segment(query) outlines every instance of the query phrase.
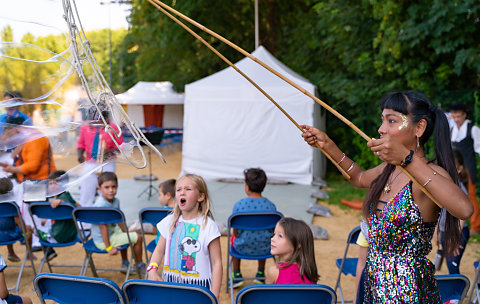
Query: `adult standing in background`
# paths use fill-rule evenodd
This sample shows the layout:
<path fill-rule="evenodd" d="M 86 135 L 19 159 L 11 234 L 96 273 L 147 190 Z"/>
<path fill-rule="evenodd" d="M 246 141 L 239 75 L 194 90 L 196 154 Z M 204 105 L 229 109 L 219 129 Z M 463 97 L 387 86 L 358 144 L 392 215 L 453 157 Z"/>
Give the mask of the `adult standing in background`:
<path fill-rule="evenodd" d="M 4 109 L 6 113 L 0 115 L 0 135 L 3 131 L 3 128 L 5 123 L 7 123 L 7 119 L 11 118 L 11 117 L 15 118 L 19 118 L 23 119 L 23 124 L 26 125 L 32 125 L 32 121 L 29 116 L 22 112 L 18 110 L 19 106 L 12 106 L 8 107 L 5 107 Z M 7 102 L 17 102 L 20 101 L 16 99 L 22 99 L 22 95 L 17 91 L 10 92 L 6 91 L 3 96 L 4 98 L 4 103 Z"/>
<path fill-rule="evenodd" d="M 477 198 L 476 191 L 477 172 L 476 165 L 476 153 L 480 154 L 480 129 L 467 119 L 467 108 L 464 104 L 456 103 L 450 107 L 450 123 L 451 139 L 453 147 L 461 153 L 469 173 L 471 183 L 469 183 L 468 192 L 468 196 L 474 207 L 474 212 L 470 219 L 470 233 L 471 235 L 480 233 L 480 210 Z"/>
<path fill-rule="evenodd" d="M 102 121 L 94 121 L 95 110 L 91 109 L 88 116 L 89 121 L 82 125 L 77 145 L 77 154 L 79 163 L 84 163 L 83 174 L 79 202 L 80 206 L 92 206 L 94 202 L 98 184 L 96 167 L 105 162 L 108 162 L 100 169 L 104 172 L 116 172 L 116 154 L 118 151 L 117 145 L 123 144 L 123 136 L 114 140 L 106 131 Z M 115 124 L 109 121 L 109 113 L 103 110 L 102 114 L 106 121 L 113 129 L 116 134 L 120 129 Z"/>

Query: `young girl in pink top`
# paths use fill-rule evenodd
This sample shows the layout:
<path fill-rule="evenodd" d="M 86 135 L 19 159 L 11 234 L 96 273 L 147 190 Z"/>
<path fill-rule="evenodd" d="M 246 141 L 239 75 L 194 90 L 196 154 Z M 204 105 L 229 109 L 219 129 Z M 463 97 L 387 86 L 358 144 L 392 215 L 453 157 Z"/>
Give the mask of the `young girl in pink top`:
<path fill-rule="evenodd" d="M 290 218 L 283 218 L 277 224 L 275 228 L 273 237 L 271 239 L 271 254 L 275 255 L 276 265 L 271 266 L 267 271 L 266 284 L 316 284 L 318 277 L 317 269 L 315 260 L 313 235 L 309 226 L 303 221 Z"/>

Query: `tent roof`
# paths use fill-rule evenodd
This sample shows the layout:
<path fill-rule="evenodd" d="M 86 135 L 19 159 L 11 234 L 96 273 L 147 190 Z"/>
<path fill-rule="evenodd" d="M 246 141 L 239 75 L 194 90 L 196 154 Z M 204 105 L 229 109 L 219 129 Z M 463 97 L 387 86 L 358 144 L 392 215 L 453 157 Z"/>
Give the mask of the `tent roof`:
<path fill-rule="evenodd" d="M 198 94 L 207 95 L 214 95 L 210 98 L 221 100 L 236 98 L 242 99 L 245 97 L 237 95 L 240 88 L 244 88 L 251 92 L 257 90 L 247 80 L 231 67 L 228 67 L 216 73 L 194 82 L 187 85 L 189 90 L 189 94 L 194 95 Z M 271 88 L 275 91 L 267 91 L 273 97 L 278 94 L 280 96 L 295 94 L 298 90 L 294 88 L 248 57 L 245 57 L 234 65 L 243 72 L 262 88 Z M 300 86 L 310 92 L 315 92 L 315 87 L 312 83 L 289 68 L 277 59 L 262 46 L 260 46 L 251 54 L 255 57 Z M 216 94 L 207 94 L 213 90 Z"/>
<path fill-rule="evenodd" d="M 121 94 L 117 94 L 116 97 L 120 104 L 133 105 L 140 105 L 163 104 L 183 104 L 184 100 L 184 94 L 178 93 L 173 90 L 173 85 L 170 81 L 156 82 L 148 82 L 140 81 L 131 88 L 125 92 Z"/>

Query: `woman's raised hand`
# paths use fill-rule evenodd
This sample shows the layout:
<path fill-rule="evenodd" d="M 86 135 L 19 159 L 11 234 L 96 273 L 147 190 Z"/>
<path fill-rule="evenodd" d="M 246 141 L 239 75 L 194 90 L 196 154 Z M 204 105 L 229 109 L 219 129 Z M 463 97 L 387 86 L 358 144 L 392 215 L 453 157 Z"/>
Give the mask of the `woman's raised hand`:
<path fill-rule="evenodd" d="M 373 139 L 367 143 L 367 146 L 370 147 L 372 152 L 383 161 L 395 165 L 400 165 L 405 158 L 409 153 L 409 149 L 399 142 L 393 139 L 388 135 L 384 135 L 379 139 L 371 138 Z"/>
<path fill-rule="evenodd" d="M 318 143 L 320 147 L 320 148 L 324 149 L 327 140 L 329 139 L 327 135 L 323 132 L 314 127 L 306 125 L 301 125 L 301 128 L 306 132 L 302 133 L 302 136 L 307 143 L 312 147 L 316 147 L 316 143 Z"/>

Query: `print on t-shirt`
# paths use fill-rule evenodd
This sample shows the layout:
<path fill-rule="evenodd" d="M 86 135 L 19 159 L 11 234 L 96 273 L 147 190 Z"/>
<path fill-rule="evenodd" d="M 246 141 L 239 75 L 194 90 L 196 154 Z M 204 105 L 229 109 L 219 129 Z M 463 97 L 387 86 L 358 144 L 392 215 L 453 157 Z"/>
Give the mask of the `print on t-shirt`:
<path fill-rule="evenodd" d="M 165 267 L 165 270 L 172 272 L 180 273 L 184 276 L 191 276 L 198 277 L 199 274 L 195 267 L 196 263 L 196 253 L 201 250 L 201 246 L 198 241 L 201 225 L 183 222 L 179 222 L 175 229 L 171 239 L 169 247 L 170 251 L 166 256 L 169 258 L 168 263 Z"/>

